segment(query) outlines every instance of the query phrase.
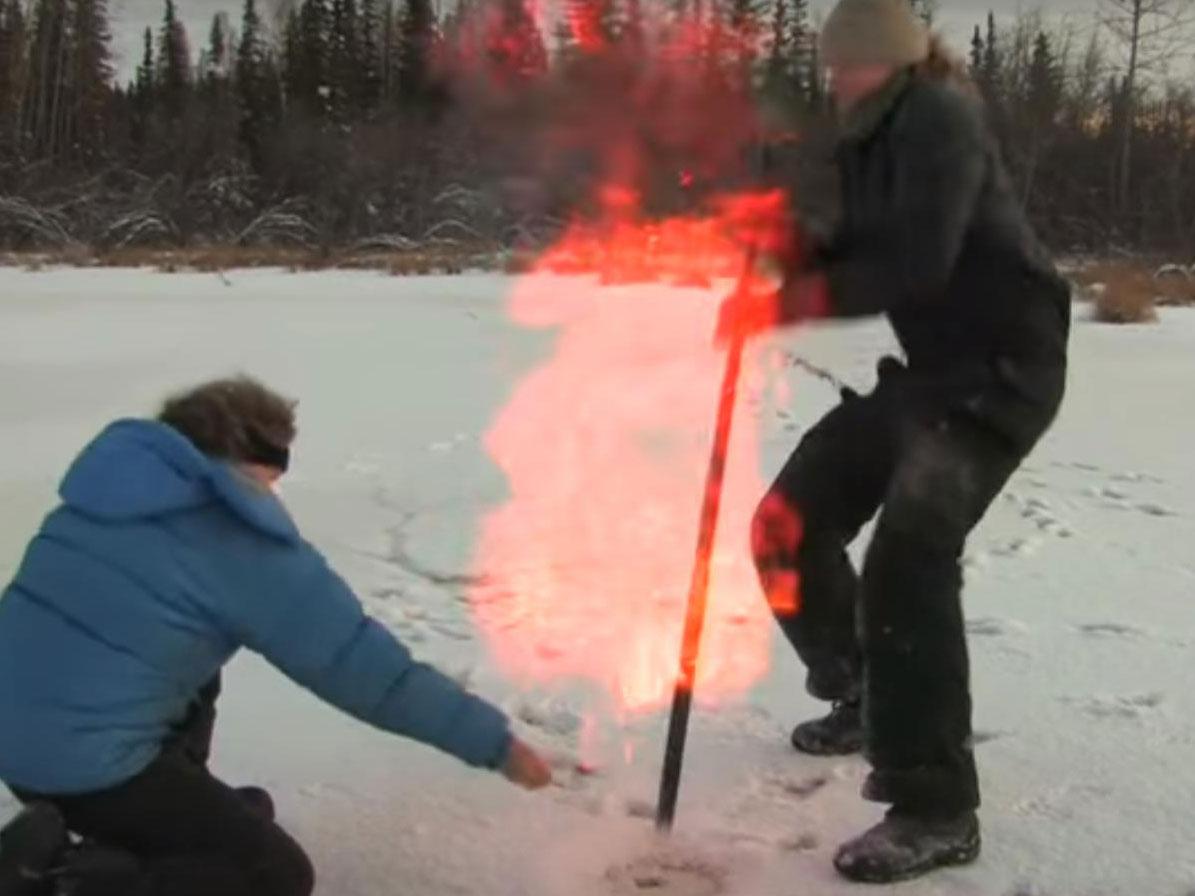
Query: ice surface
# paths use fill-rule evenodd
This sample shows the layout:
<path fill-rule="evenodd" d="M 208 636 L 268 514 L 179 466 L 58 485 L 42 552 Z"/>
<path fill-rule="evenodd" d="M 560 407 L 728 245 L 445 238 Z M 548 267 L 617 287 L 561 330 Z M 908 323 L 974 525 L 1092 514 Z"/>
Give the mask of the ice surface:
<path fill-rule="evenodd" d="M 465 603 L 473 541 L 481 515 L 506 497 L 505 484 L 483 449 L 483 432 L 519 380 L 549 353 L 553 332 L 520 330 L 502 311 L 511 281 L 496 275 L 403 279 L 369 273 L 230 272 L 227 285 L 214 275 L 101 270 L 0 271 L 0 578 L 7 579 L 73 453 L 115 416 L 148 413 L 166 390 L 242 369 L 301 399 L 301 436 L 284 494 L 305 532 L 343 570 L 369 608 L 420 652 L 506 707 L 525 736 L 564 757 L 587 751 L 583 771 L 558 758 L 560 785 L 536 796 L 339 716 L 250 656 L 232 664 L 221 709 L 215 765 L 233 783 L 259 782 L 276 794 L 281 819 L 312 852 L 327 896 L 507 896 L 600 896 L 639 893 L 770 896 L 859 892 L 836 879 L 829 862 L 835 845 L 875 820 L 878 810 L 858 799 L 862 762 L 798 757 L 786 746 L 789 725 L 819 708 L 802 694 L 798 664 L 776 638 L 771 673 L 740 701 L 695 715 L 676 833 L 666 841 L 649 824 L 664 727 L 663 713 L 619 725 L 582 693 L 517 688 L 488 658 Z M 1077 321 L 1070 394 L 1060 421 L 974 535 L 966 558 L 978 749 L 984 792 L 985 853 L 979 864 L 901 887 L 908 894 L 1081 896 L 1188 893 L 1195 889 L 1195 556 L 1195 405 L 1191 398 L 1195 312 L 1163 309 L 1159 326 L 1118 328 Z M 799 435 L 836 397 L 803 366 L 823 366 L 859 388 L 870 385 L 873 358 L 891 345 L 884 326 L 870 323 L 789 334 L 760 349 L 787 363 L 793 396 L 784 408 L 747 402 L 739 425 L 759 425 L 762 448 L 762 476 L 774 474 Z M 560 279 L 559 288 L 582 303 L 601 299 L 588 281 Z M 694 309 L 712 316 L 715 294 Z M 703 438 L 710 420 L 692 421 Z"/>

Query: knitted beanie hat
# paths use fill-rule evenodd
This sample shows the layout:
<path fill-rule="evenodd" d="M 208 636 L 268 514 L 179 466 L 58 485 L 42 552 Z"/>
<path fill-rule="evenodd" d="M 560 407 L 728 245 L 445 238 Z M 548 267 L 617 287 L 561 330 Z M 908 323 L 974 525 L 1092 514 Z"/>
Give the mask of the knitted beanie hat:
<path fill-rule="evenodd" d="M 917 64 L 929 55 L 930 38 L 928 29 L 912 10 L 908 0 L 839 0 L 823 26 L 820 37 L 821 62 L 826 66 L 886 64 L 900 67 Z"/>

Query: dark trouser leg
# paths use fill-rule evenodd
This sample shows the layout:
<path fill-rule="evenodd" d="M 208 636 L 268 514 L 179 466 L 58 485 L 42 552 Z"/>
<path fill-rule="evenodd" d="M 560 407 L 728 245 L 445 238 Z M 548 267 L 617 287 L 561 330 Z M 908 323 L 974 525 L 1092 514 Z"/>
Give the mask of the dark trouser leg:
<path fill-rule="evenodd" d="M 235 791 L 212 776 L 206 769 L 177 753 L 165 753 L 139 776 L 111 790 L 77 796 L 61 797 L 17 793 L 24 802 L 39 798 L 58 806 L 72 832 L 108 846 L 127 850 L 140 860 L 143 872 L 137 884 L 129 889 L 129 896 L 306 896 L 313 890 L 313 867 L 301 848 L 282 828 L 256 814 Z"/>
<path fill-rule="evenodd" d="M 950 814 L 978 807 L 979 793 L 971 742 L 971 707 L 968 658 L 961 601 L 961 560 L 965 539 L 1018 465 L 1021 457 L 993 434 L 964 421 L 917 428 L 911 423 L 864 566 L 860 637 L 864 655 L 864 719 L 867 757 L 875 768 L 864 793 L 904 811 L 926 814 Z"/>
<path fill-rule="evenodd" d="M 812 695 L 825 700 L 852 699 L 858 695 L 861 673 L 855 619 L 859 582 L 845 549 L 879 507 L 895 459 L 894 399 L 883 387 L 871 396 L 847 398 L 805 436 L 759 507 L 752 525 L 753 552 L 763 588 L 782 630 L 808 669 L 807 688 Z"/>

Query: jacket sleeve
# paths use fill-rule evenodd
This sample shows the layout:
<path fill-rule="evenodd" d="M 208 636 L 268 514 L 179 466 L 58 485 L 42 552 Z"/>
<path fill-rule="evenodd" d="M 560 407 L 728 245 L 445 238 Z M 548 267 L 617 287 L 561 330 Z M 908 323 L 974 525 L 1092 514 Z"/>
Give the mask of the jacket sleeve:
<path fill-rule="evenodd" d="M 460 688 L 453 680 L 429 666 L 415 661 L 406 647 L 364 611 L 356 596 L 313 547 L 304 542 L 286 548 L 287 556 L 273 582 L 252 594 L 240 595 L 239 638 L 292 679 L 337 708 L 378 728 L 428 744 L 477 767 L 498 768 L 505 760 L 511 739 L 507 718 L 497 708 Z"/>
<path fill-rule="evenodd" d="M 872 315 L 941 296 L 950 281 L 978 200 L 988 166 L 988 142 L 981 116 L 968 99 L 946 88 L 933 86 L 916 89 L 894 124 L 892 182 L 879 220 L 866 232 L 844 234 L 825 257 L 822 269 L 828 281 L 832 317 L 854 317 Z"/>

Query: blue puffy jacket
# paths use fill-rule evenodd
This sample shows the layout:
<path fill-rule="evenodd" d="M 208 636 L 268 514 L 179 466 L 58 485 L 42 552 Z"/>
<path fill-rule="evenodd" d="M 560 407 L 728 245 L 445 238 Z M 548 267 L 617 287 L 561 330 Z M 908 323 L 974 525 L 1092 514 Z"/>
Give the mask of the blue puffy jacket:
<path fill-rule="evenodd" d="M 497 768 L 505 758 L 511 740 L 505 715 L 430 667 L 413 661 L 408 649 L 365 613 L 351 590 L 301 536 L 281 503 L 229 465 L 208 459 L 170 427 L 149 421 L 125 420 L 111 425 L 77 458 L 60 487 L 62 505 L 48 516 L 0 602 L 0 781 L 45 795 L 85 793 L 114 786 L 140 773 L 155 759 L 173 727 L 181 722 L 200 688 L 243 646 L 259 653 L 285 674 L 340 709 L 375 726 L 435 746 L 475 766 Z"/>

